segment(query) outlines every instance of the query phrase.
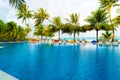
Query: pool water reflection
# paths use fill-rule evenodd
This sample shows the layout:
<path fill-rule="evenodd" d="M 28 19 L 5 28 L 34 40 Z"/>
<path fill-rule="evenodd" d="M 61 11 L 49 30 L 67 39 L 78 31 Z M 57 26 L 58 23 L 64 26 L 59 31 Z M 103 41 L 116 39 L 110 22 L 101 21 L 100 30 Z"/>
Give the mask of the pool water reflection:
<path fill-rule="evenodd" d="M 1 48 L 0 51 L 0 69 L 21 80 L 119 80 L 120 78 L 120 47 L 118 46 L 100 46 L 96 44 L 95 45 L 89 44 L 52 44 L 54 45 L 35 43 L 14 43 L 10 44 L 0 44 L 0 46 L 4 46 L 4 48 Z"/>

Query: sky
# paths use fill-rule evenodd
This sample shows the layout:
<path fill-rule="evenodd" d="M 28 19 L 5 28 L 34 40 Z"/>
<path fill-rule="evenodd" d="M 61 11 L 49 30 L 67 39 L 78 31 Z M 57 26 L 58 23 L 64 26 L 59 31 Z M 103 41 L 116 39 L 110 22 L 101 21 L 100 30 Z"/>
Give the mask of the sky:
<path fill-rule="evenodd" d="M 51 19 L 56 16 L 60 16 L 62 18 L 62 22 L 65 23 L 65 18 L 69 18 L 69 15 L 72 13 L 76 13 L 80 14 L 80 19 L 79 21 L 80 25 L 88 24 L 83 20 L 88 16 L 89 16 L 91 12 L 96 10 L 97 8 L 98 10 L 99 5 L 100 5 L 98 1 L 99 0 L 25 0 L 27 4 L 28 6 L 29 4 L 29 9 L 35 11 L 36 11 L 40 8 L 42 7 L 43 8 L 49 13 L 50 17 L 50 19 Z M 24 25 L 21 20 L 18 20 L 16 14 L 16 10 L 14 8 L 10 6 L 8 0 L 0 0 L 0 19 L 4 20 L 5 22 L 10 21 L 14 21 L 18 23 L 20 25 Z M 80 33 L 79 37 L 95 37 L 95 31 L 89 31 L 85 33 Z M 112 17 L 113 18 L 117 15 L 116 11 L 118 7 L 114 7 L 113 9 L 112 7 L 112 13 L 111 11 Z M 30 20 L 29 23 L 30 24 L 32 29 L 34 30 L 34 21 L 32 20 Z M 116 34 L 117 37 L 120 37 L 119 34 L 120 34 L 119 31 L 120 33 L 120 28 L 118 28 L 115 34 Z M 66 34 L 62 34 L 62 37 L 68 37 L 70 36 Z M 104 32 L 100 31 L 99 34 L 99 36 Z M 45 21 L 44 24 L 46 24 L 49 22 Z M 58 34 L 54 35 L 57 36 L 57 35 Z M 120 1 L 119 2 L 120 4 Z"/>

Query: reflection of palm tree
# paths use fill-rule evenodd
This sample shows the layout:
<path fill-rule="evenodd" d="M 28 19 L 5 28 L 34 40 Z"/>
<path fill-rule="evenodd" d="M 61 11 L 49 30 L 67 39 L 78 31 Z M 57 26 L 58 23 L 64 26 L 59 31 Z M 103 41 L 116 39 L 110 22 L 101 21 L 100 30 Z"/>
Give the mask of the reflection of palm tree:
<path fill-rule="evenodd" d="M 94 27 L 92 28 L 96 30 L 96 40 L 98 43 L 98 31 L 102 29 L 101 28 L 104 24 L 105 22 L 106 24 L 107 17 L 106 16 L 107 12 L 106 14 L 105 10 L 99 8 L 99 9 L 91 13 L 91 16 L 89 16 L 84 20 L 87 21 L 90 25 L 90 27 Z"/>
<path fill-rule="evenodd" d="M 25 5 L 25 0 L 9 0 L 10 5 L 15 6 L 13 7 L 18 8 L 21 7 L 24 3 Z"/>
<path fill-rule="evenodd" d="M 101 4 L 101 7 L 106 9 L 106 10 L 108 13 L 109 20 L 111 25 L 114 26 L 112 22 L 111 15 L 111 8 L 114 6 L 120 6 L 120 4 L 115 4 L 119 1 L 117 0 L 99 0 Z M 113 37 L 114 35 L 114 28 L 113 30 Z M 114 38 L 111 40 L 114 41 Z"/>
<path fill-rule="evenodd" d="M 65 19 L 73 26 L 72 30 L 73 28 L 73 38 L 75 42 L 75 36 L 77 32 L 79 33 L 78 29 L 79 25 L 78 20 L 79 22 L 79 14 L 75 13 L 76 14 L 72 13 L 70 16 L 70 19 Z"/>
<path fill-rule="evenodd" d="M 59 38 L 58 38 L 60 41 L 60 36 L 61 24 L 61 19 L 58 15 L 58 17 L 54 17 L 52 22 L 55 27 L 56 25 L 56 27 L 58 31 Z"/>

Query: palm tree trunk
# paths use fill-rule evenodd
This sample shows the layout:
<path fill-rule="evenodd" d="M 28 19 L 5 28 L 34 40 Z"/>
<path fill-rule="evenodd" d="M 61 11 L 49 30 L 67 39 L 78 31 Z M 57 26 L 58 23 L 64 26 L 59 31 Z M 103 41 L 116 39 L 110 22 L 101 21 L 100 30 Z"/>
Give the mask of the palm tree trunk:
<path fill-rule="evenodd" d="M 113 32 L 112 42 L 114 42 L 114 35 L 115 33 L 113 28 L 112 34 Z"/>
<path fill-rule="evenodd" d="M 59 39 L 60 41 L 60 29 L 58 32 Z"/>
<path fill-rule="evenodd" d="M 96 40 L 98 44 L 98 30 L 96 30 Z"/>
<path fill-rule="evenodd" d="M 75 40 L 75 30 L 73 36 L 74 42 Z"/>

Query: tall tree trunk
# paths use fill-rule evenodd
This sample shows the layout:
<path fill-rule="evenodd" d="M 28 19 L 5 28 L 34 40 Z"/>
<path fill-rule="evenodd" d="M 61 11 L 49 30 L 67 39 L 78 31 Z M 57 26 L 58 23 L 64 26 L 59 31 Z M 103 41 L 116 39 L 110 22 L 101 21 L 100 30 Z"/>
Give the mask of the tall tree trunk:
<path fill-rule="evenodd" d="M 75 40 L 75 30 L 73 36 L 74 42 Z"/>
<path fill-rule="evenodd" d="M 60 29 L 58 32 L 58 38 L 60 41 Z"/>
<path fill-rule="evenodd" d="M 112 42 L 114 42 L 114 35 L 115 33 L 113 28 L 112 34 L 113 32 Z"/>
<path fill-rule="evenodd" d="M 98 44 L 98 30 L 96 30 L 96 40 Z"/>

